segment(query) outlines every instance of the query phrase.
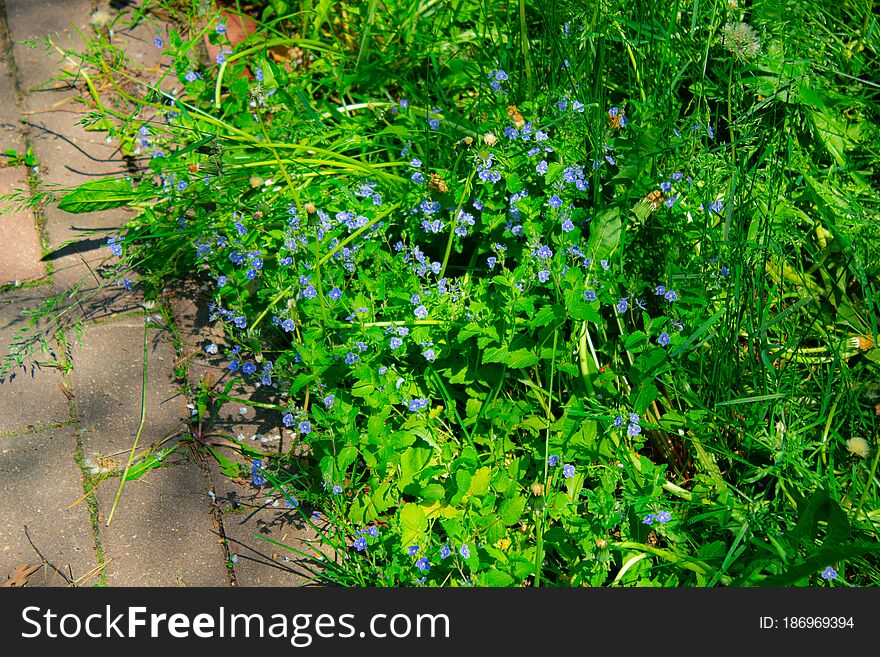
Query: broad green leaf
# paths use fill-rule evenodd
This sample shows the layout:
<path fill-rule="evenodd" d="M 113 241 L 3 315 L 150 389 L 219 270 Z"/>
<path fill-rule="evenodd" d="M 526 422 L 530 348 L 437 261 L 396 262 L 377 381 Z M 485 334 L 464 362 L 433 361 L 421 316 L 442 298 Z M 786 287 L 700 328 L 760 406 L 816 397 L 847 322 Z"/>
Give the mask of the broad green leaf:
<path fill-rule="evenodd" d="M 84 183 L 63 197 L 58 205 L 60 209 L 70 213 L 84 213 L 111 209 L 135 203 L 148 197 L 150 193 L 140 193 L 133 185 L 132 181 L 119 178 L 106 178 L 99 180 Z"/>

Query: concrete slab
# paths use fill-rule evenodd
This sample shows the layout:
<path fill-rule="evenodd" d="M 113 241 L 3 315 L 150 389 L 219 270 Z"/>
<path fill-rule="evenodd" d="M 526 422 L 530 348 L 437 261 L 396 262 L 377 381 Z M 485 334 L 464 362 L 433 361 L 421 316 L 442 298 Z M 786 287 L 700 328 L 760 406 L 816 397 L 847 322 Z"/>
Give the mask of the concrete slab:
<path fill-rule="evenodd" d="M 229 586 L 229 577 L 220 535 L 215 526 L 211 510 L 207 474 L 195 463 L 189 461 L 154 470 L 140 479 L 125 484 L 119 505 L 109 527 L 101 525 L 102 546 L 107 560 L 107 581 L 112 586 Z M 120 479 L 112 478 L 104 481 L 96 493 L 100 512 L 99 519 L 104 521 L 112 506 Z"/>
<path fill-rule="evenodd" d="M 52 426 L 70 419 L 68 400 L 62 390 L 63 379 L 60 371 L 53 367 L 36 365 L 34 359 L 44 362 L 57 360 L 60 354 L 49 351 L 44 354 L 38 345 L 33 357 L 27 360 L 24 367 L 15 367 L 8 373 L 6 382 L 0 384 L 0 407 L 3 411 L 0 415 L 0 434 L 40 427 Z M 5 358 L 9 352 L 10 346 L 16 339 L 23 337 L 18 331 L 27 328 L 29 317 L 23 315 L 22 311 L 39 309 L 49 292 L 48 288 L 38 287 L 9 291 L 0 295 L 0 358 Z"/>
<path fill-rule="evenodd" d="M 0 262 L 0 285 L 19 281 L 24 282 L 38 279 L 46 275 L 45 265 L 41 262 L 42 250 L 33 214 L 30 210 L 0 201 L 0 244 L 16 246 L 6 250 Z M 26 195 L 28 189 L 26 176 L 24 168 L 1 167 L 0 172 L 0 195 L 12 193 L 16 190 L 22 190 Z"/>
<path fill-rule="evenodd" d="M 320 568 L 319 562 L 268 542 L 259 537 L 271 539 L 307 555 L 333 554 L 327 545 L 322 545 L 319 533 L 313 529 L 297 510 L 289 507 L 284 497 L 273 491 L 271 486 L 265 485 L 260 488 L 235 482 L 221 472 L 215 463 L 211 463 L 217 502 L 223 512 L 223 524 L 230 554 L 235 554 L 234 567 L 237 585 L 248 587 L 271 586 L 288 586 L 297 587 L 313 585 L 315 572 Z"/>
<path fill-rule="evenodd" d="M 86 575 L 98 566 L 93 534 L 87 507 L 83 502 L 68 509 L 83 493 L 81 473 L 73 458 L 77 440 L 71 427 L 0 438 L 0 495 L 4 502 L 0 507 L 0 576 L 5 577 L 19 564 L 38 564 L 41 560 L 27 540 L 24 529 L 26 525 L 31 539 L 46 559 L 75 580 Z M 28 586 L 67 586 L 68 582 L 49 567 L 44 567 L 29 578 Z M 93 578 L 80 583 L 88 587 L 100 580 Z"/>
<path fill-rule="evenodd" d="M 104 456 L 130 448 L 140 420 L 143 358 L 143 318 L 131 317 L 86 327 L 80 344 L 72 349 L 73 369 L 72 377 L 85 454 L 93 452 Z M 151 330 L 148 351 L 148 370 L 145 423 L 140 444 L 146 446 L 182 428 L 186 416 L 185 399 L 180 396 L 172 374 L 177 357 L 165 332 Z"/>

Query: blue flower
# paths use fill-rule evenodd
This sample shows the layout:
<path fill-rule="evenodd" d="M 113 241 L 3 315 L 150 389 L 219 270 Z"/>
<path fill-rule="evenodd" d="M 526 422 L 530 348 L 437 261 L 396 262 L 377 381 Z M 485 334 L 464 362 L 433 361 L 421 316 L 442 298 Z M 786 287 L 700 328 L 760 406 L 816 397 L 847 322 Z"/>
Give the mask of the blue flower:
<path fill-rule="evenodd" d="M 433 118 L 428 121 L 428 124 L 431 130 L 438 130 L 440 125 L 440 123 L 439 119 Z"/>
<path fill-rule="evenodd" d="M 157 36 L 153 38 L 153 42 L 156 48 L 162 48 L 164 43 L 162 39 Z"/>
<path fill-rule="evenodd" d="M 281 322 L 281 329 L 287 332 L 291 332 L 295 330 L 295 324 L 292 319 L 288 318 Z"/>
<path fill-rule="evenodd" d="M 227 33 L 227 29 L 224 23 L 219 23 L 215 28 L 216 33 L 222 35 Z"/>
<path fill-rule="evenodd" d="M 190 71 L 185 74 L 185 79 L 189 82 L 193 82 L 199 79 L 201 76 L 198 72 L 192 71 Z"/>
<path fill-rule="evenodd" d="M 403 340 L 400 338 L 395 336 L 390 339 L 389 345 L 392 350 L 396 350 L 398 348 L 403 345 Z"/>
<path fill-rule="evenodd" d="M 627 432 L 630 437 L 633 437 L 641 433 L 642 429 L 639 425 L 634 423 L 630 423 L 628 427 L 628 431 Z"/>
<path fill-rule="evenodd" d="M 369 536 L 374 538 L 378 537 L 379 533 L 378 527 L 374 526 L 370 526 L 366 531 L 366 532 Z"/>
<path fill-rule="evenodd" d="M 239 328 L 245 328 L 247 322 L 246 317 L 242 316 L 235 316 L 233 320 L 234 325 Z"/>
<path fill-rule="evenodd" d="M 644 515 L 643 521 L 642 519 L 643 524 L 650 525 L 652 525 L 655 519 L 655 514 L 649 514 L 645 516 Z"/>
<path fill-rule="evenodd" d="M 671 192 L 672 186 L 671 182 L 666 181 L 661 183 L 660 186 L 661 191 L 665 194 L 669 194 Z"/>
<path fill-rule="evenodd" d="M 620 415 L 619 415 L 615 418 L 614 423 L 614 425 L 619 428 L 623 426 L 624 422 L 624 418 Z"/>
<path fill-rule="evenodd" d="M 346 364 L 351 365 L 355 364 L 359 360 L 359 356 L 353 352 L 349 352 L 345 357 Z"/>
<path fill-rule="evenodd" d="M 341 486 L 337 485 L 332 486 L 332 493 L 336 495 L 342 494 L 343 490 Z"/>
<path fill-rule="evenodd" d="M 301 293 L 304 298 L 311 299 L 317 297 L 317 291 L 313 285 L 308 285 Z"/>
<path fill-rule="evenodd" d="M 584 293 L 584 297 L 587 302 L 592 302 L 596 301 L 596 295 L 594 291 L 592 290 L 586 290 Z"/>
<path fill-rule="evenodd" d="M 674 291 L 670 289 L 665 293 L 664 297 L 667 301 L 672 302 L 676 301 L 678 298 L 675 292 Z"/>
<path fill-rule="evenodd" d="M 662 524 L 670 522 L 671 518 L 671 514 L 667 511 L 660 511 L 656 516 L 657 521 Z"/>
<path fill-rule="evenodd" d="M 666 290 L 664 286 L 663 285 L 659 285 L 655 287 L 655 294 L 661 296 L 665 294 Z"/>
<path fill-rule="evenodd" d="M 414 311 L 415 316 L 420 319 L 425 319 L 428 315 L 428 311 L 424 305 L 419 305 Z"/>
<path fill-rule="evenodd" d="M 548 164 L 545 160 L 541 160 L 536 167 L 536 172 L 540 174 L 546 174 L 546 173 L 548 169 Z"/>
<path fill-rule="evenodd" d="M 548 465 L 551 467 L 556 467 L 558 464 L 559 457 L 556 455 L 550 455 L 548 458 Z"/>
<path fill-rule="evenodd" d="M 460 549 L 459 552 L 461 556 L 465 559 L 469 559 L 471 555 L 470 551 L 467 545 L 463 544 Z"/>
<path fill-rule="evenodd" d="M 282 423 L 287 427 L 291 427 L 295 423 L 295 419 L 291 413 L 286 413 L 282 418 Z"/>
<path fill-rule="evenodd" d="M 231 371 L 236 371 L 239 369 L 240 365 L 238 359 L 234 359 L 229 363 L 228 368 Z"/>
<path fill-rule="evenodd" d="M 618 302 L 616 308 L 619 313 L 625 313 L 628 308 L 628 302 L 627 298 L 621 298 Z"/>
<path fill-rule="evenodd" d="M 553 256 L 553 252 L 549 247 L 545 245 L 541 245 L 538 249 L 533 252 L 535 256 L 542 260 L 547 260 Z"/>
<path fill-rule="evenodd" d="M 362 537 L 357 539 L 353 542 L 353 546 L 356 550 L 361 551 L 365 550 L 367 547 L 367 542 L 365 538 Z"/>
<path fill-rule="evenodd" d="M 253 374 L 257 369 L 256 365 L 251 361 L 246 361 L 242 367 L 242 372 L 247 375 Z"/>
<path fill-rule="evenodd" d="M 663 331 L 658 338 L 658 344 L 665 347 L 669 344 L 670 340 L 668 333 Z"/>
<path fill-rule="evenodd" d="M 421 184 L 424 183 L 424 177 L 422 173 L 417 171 L 413 173 L 411 177 L 411 181 L 417 184 Z"/>
<path fill-rule="evenodd" d="M 538 272 L 538 278 L 541 283 L 545 283 L 549 280 L 551 273 L 550 271 L 545 269 Z"/>
<path fill-rule="evenodd" d="M 571 464 L 565 464 L 563 467 L 563 477 L 568 478 L 574 476 L 575 472 L 575 466 Z"/>
<path fill-rule="evenodd" d="M 440 551 L 440 555 L 442 559 L 445 559 L 450 556 L 452 551 L 451 551 L 450 547 L 446 544 L 445 544 L 441 547 Z"/>
<path fill-rule="evenodd" d="M 414 556 L 418 553 L 419 549 L 419 545 L 410 545 L 407 550 L 408 555 L 410 556 Z"/>
<path fill-rule="evenodd" d="M 487 259 L 487 264 L 489 268 L 490 269 L 494 269 L 494 268 L 497 263 L 497 257 L 493 256 L 489 256 Z"/>
<path fill-rule="evenodd" d="M 298 429 L 300 433 L 306 435 L 311 433 L 311 426 L 309 421 L 303 421 L 298 424 Z"/>
<path fill-rule="evenodd" d="M 566 232 L 570 232 L 575 229 L 575 226 L 570 219 L 571 218 L 566 218 L 563 222 L 561 226 L 562 230 Z"/>
<path fill-rule="evenodd" d="M 427 557 L 423 557 L 417 561 L 415 565 L 419 570 L 423 572 L 427 572 L 430 568 L 430 563 Z"/>
<path fill-rule="evenodd" d="M 821 577 L 829 581 L 836 579 L 838 577 L 838 573 L 835 569 L 829 566 L 822 572 Z"/>
<path fill-rule="evenodd" d="M 430 361 L 434 361 L 436 359 L 436 355 L 433 349 L 428 349 L 424 351 L 423 350 L 422 354 L 426 360 Z"/>
<path fill-rule="evenodd" d="M 557 207 L 561 206 L 562 202 L 562 200 L 558 195 L 554 195 L 548 200 L 548 204 L 552 207 Z"/>

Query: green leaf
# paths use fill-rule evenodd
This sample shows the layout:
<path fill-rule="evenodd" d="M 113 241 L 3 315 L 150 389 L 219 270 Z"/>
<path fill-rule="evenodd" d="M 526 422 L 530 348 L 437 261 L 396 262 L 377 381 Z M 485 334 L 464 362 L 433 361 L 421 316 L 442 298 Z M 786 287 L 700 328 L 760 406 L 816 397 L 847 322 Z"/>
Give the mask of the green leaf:
<path fill-rule="evenodd" d="M 482 467 L 476 471 L 471 479 L 468 491 L 471 494 L 477 496 L 482 496 L 488 493 L 489 489 L 491 471 L 489 467 Z"/>
<path fill-rule="evenodd" d="M 424 510 L 417 504 L 410 503 L 403 506 L 400 511 L 401 543 L 405 548 L 413 544 L 421 544 L 421 537 L 427 529 L 427 519 Z"/>
<path fill-rule="evenodd" d="M 511 526 L 519 522 L 525 508 L 526 499 L 518 494 L 516 497 L 505 499 L 501 504 L 499 508 L 499 515 L 505 526 Z"/>
<path fill-rule="evenodd" d="M 415 477 L 427 464 L 431 457 L 432 449 L 425 447 L 409 447 L 402 455 L 400 461 L 401 471 L 398 486 L 402 489 L 407 485 L 412 482 Z"/>
<path fill-rule="evenodd" d="M 507 363 L 509 368 L 515 369 L 528 367 L 537 363 L 539 360 L 538 356 L 532 351 L 525 349 L 520 349 L 509 353 Z"/>
<path fill-rule="evenodd" d="M 140 193 L 129 180 L 117 178 L 107 178 L 85 183 L 63 197 L 57 206 L 62 210 L 71 213 L 84 213 L 111 209 L 131 204 L 147 198 L 148 194 Z"/>

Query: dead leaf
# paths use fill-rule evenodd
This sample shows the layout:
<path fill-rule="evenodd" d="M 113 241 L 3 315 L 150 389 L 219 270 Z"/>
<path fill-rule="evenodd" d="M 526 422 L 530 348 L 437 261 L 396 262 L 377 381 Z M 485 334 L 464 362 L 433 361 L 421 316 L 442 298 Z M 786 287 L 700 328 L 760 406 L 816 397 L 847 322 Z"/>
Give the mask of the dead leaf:
<path fill-rule="evenodd" d="M 24 564 L 17 565 L 7 580 L 0 585 L 0 587 L 24 587 L 27 583 L 29 576 L 31 575 L 41 568 L 43 564 L 32 566 Z"/>

